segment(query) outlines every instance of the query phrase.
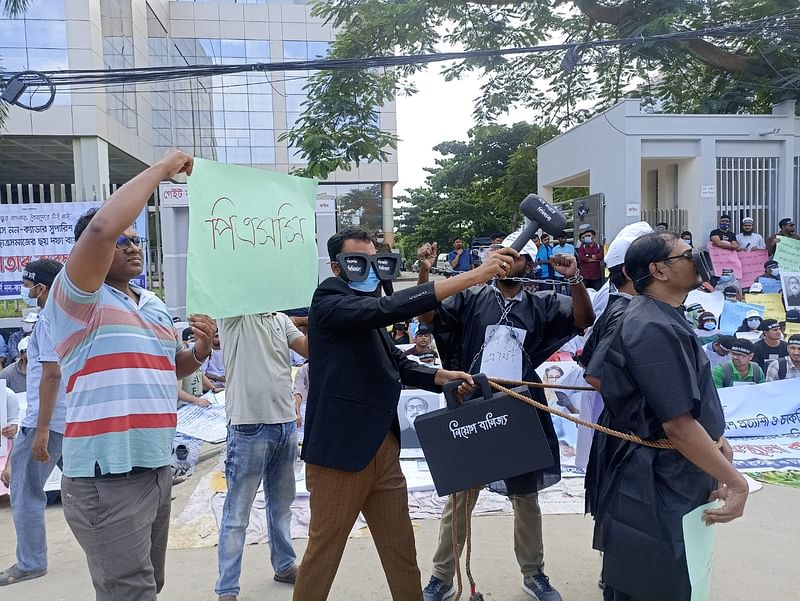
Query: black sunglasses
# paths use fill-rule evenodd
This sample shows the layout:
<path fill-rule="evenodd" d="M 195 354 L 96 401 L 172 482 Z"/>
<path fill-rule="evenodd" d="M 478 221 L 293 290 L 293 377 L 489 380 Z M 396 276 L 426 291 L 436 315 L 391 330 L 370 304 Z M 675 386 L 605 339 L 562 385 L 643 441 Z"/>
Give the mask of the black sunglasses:
<path fill-rule="evenodd" d="M 360 282 L 368 279 L 370 266 L 374 266 L 379 279 L 383 281 L 389 281 L 395 279 L 400 271 L 400 253 L 381 253 L 370 255 L 363 253 L 353 252 L 351 253 L 339 253 L 336 257 L 336 262 L 340 266 L 343 278 L 349 282 Z"/>

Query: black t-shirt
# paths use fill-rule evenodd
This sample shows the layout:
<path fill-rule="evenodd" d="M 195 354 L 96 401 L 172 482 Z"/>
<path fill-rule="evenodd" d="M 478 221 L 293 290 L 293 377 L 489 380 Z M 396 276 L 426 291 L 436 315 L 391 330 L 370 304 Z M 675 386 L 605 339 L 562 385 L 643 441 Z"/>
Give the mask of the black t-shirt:
<path fill-rule="evenodd" d="M 732 242 L 736 242 L 736 235 L 734 231 L 728 230 L 722 230 L 718 228 L 711 231 L 709 238 L 716 236 L 718 236 L 721 241 Z"/>
<path fill-rule="evenodd" d="M 606 309 L 594 325 L 591 333 L 578 360 L 579 364 L 585 368 L 585 374 L 590 376 L 599 377 L 607 348 L 610 343 L 617 326 L 628 307 L 630 300 L 629 295 L 611 294 Z"/>
<path fill-rule="evenodd" d="M 780 358 L 788 356 L 788 349 L 786 341 L 780 341 L 778 347 L 772 347 L 766 344 L 765 340 L 760 340 L 754 344 L 753 355 L 753 361 L 759 365 L 765 373 L 769 363 Z"/>

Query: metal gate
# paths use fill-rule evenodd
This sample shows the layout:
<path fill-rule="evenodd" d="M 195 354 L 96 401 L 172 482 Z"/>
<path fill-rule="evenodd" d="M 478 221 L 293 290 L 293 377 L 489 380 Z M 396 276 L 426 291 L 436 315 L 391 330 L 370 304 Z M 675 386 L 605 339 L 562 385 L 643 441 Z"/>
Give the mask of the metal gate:
<path fill-rule="evenodd" d="M 597 240 L 601 245 L 606 242 L 605 231 L 605 201 L 603 193 L 597 193 L 575 199 L 572 200 L 573 218 L 573 238 L 578 239 L 581 225 L 587 225 L 597 233 Z"/>
<path fill-rule="evenodd" d="M 728 214 L 732 219 L 732 229 L 736 232 L 741 231 L 741 219 L 748 216 L 754 219 L 754 231 L 760 233 L 766 238 L 769 232 L 776 230 L 778 218 L 779 158 L 775 157 L 716 157 L 717 215 Z"/>

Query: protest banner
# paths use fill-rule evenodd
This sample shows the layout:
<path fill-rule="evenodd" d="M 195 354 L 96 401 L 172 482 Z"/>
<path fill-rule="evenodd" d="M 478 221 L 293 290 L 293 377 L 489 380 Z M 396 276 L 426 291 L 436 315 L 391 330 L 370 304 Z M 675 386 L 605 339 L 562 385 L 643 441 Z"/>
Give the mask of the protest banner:
<path fill-rule="evenodd" d="M 693 304 L 700 304 L 704 310 L 713 313 L 718 320 L 723 310 L 725 301 L 723 292 L 719 291 L 709 292 L 700 289 L 696 289 L 689 292 L 684 303 L 687 307 Z"/>
<path fill-rule="evenodd" d="M 774 254 L 774 260 L 778 262 L 782 272 L 800 272 L 800 240 L 782 236 L 777 237 L 778 242 Z"/>
<path fill-rule="evenodd" d="M 800 430 L 797 434 L 786 436 L 772 436 L 729 439 L 734 455 L 733 465 L 738 471 L 749 472 L 767 471 L 800 468 Z"/>
<path fill-rule="evenodd" d="M 79 217 L 87 211 L 100 206 L 102 202 L 65 202 L 58 203 L 12 204 L 3 205 L 3 213 L 0 217 L 0 299 L 18 298 L 22 280 L 22 271 L 27 264 L 37 259 L 51 258 L 64 264 L 74 245 L 74 226 Z M 134 226 L 141 237 L 147 237 L 147 215 L 145 210 L 137 219 Z M 146 288 L 147 252 L 144 252 L 143 274 L 131 282 Z"/>
<path fill-rule="evenodd" d="M 757 249 L 756 250 L 746 251 L 738 253 L 738 257 L 740 261 L 742 270 L 742 275 L 740 279 L 740 284 L 745 288 L 750 287 L 764 271 L 764 264 L 768 259 L 768 254 L 766 249 Z"/>
<path fill-rule="evenodd" d="M 790 322 L 786 322 L 785 327 L 785 337 L 787 338 L 792 335 L 796 334 L 800 334 L 800 323 Z"/>
<path fill-rule="evenodd" d="M 709 244 L 707 248 L 713 265 L 714 275 L 721 276 L 723 269 L 732 269 L 737 280 L 741 280 L 742 276 L 742 265 L 737 251 L 733 250 L 719 248 Z"/>
<path fill-rule="evenodd" d="M 798 395 L 798 379 L 787 379 L 748 386 L 737 386 L 719 389 L 718 391 L 725 417 L 725 436 L 729 438 L 734 437 L 754 437 L 772 435 L 789 435 L 800 432 L 800 395 Z"/>
<path fill-rule="evenodd" d="M 765 310 L 764 306 L 742 302 L 735 302 L 726 300 L 719 323 L 719 329 L 722 334 L 733 335 L 741 325 L 746 316 L 749 311 L 754 310 L 763 318 Z"/>
<path fill-rule="evenodd" d="M 252 168 L 199 159 L 195 159 L 192 176 L 188 178 L 189 210 L 189 234 L 187 264 L 187 312 L 204 313 L 217 319 L 308 306 L 318 282 L 318 263 L 315 228 L 316 181 Z"/>
<path fill-rule="evenodd" d="M 763 277 L 759 277 L 757 281 L 762 285 L 762 293 L 766 294 L 769 293 L 780 293 L 782 289 L 782 285 L 780 279 L 776 279 Z"/>
<path fill-rule="evenodd" d="M 757 294 L 750 293 L 745 295 L 745 299 L 747 303 L 764 307 L 764 318 L 769 318 L 781 321 L 785 319 L 785 312 L 782 298 L 780 294 L 776 293 L 763 294 L 755 293 Z"/>
<path fill-rule="evenodd" d="M 782 286 L 782 290 L 785 303 L 787 309 L 800 309 L 800 272 L 781 272 Z"/>

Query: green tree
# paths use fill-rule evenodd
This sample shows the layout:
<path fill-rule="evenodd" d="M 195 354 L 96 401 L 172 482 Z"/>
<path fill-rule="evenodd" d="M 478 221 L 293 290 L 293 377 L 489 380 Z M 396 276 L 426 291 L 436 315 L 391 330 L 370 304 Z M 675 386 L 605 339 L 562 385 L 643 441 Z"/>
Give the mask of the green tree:
<path fill-rule="evenodd" d="M 411 260 L 417 247 L 424 242 L 437 240 L 442 251 L 449 250 L 452 239 L 462 237 L 468 240 L 498 232 L 508 232 L 518 227 L 523 222 L 517 206 L 524 197 L 537 189 L 535 148 L 556 135 L 559 131 L 553 126 L 543 128 L 526 123 L 517 123 L 511 126 L 493 124 L 477 126 L 469 130 L 467 141 L 446 141 L 434 147 L 442 156 L 433 168 L 429 168 L 425 186 L 409 190 L 408 196 L 396 198 L 400 207 L 396 212 L 399 237 L 406 256 Z"/>
<path fill-rule="evenodd" d="M 622 47 L 586 48 L 576 54 L 577 64 L 570 72 L 560 67 L 564 52 L 479 58 L 457 61 L 442 71 L 447 80 L 472 72 L 482 75 L 483 87 L 474 112 L 480 122 L 489 121 L 515 105 L 534 109 L 543 125 L 571 126 L 629 95 L 640 96 L 645 104 L 658 111 L 730 113 L 768 110 L 772 103 L 796 97 L 800 82 L 800 37 L 797 30 L 798 0 L 604 0 L 436 0 L 316 0 L 314 11 L 340 30 L 331 50 L 331 58 L 353 58 L 434 52 L 440 45 L 473 50 L 534 46 L 553 39 L 579 43 L 591 40 L 645 36 L 754 20 L 784 14 L 787 26 L 781 31 L 746 33 L 725 38 L 669 41 Z M 308 161 L 306 174 L 323 177 L 337 168 L 349 169 L 352 162 L 382 160 L 398 139 L 378 126 L 378 108 L 401 94 L 415 93 L 410 77 L 425 66 L 415 65 L 386 69 L 321 71 L 309 83 L 310 98 L 295 127 L 286 136 Z"/>
<path fill-rule="evenodd" d="M 18 17 L 25 11 L 32 1 L 33 0 L 4 0 L 3 11 L 6 16 L 13 17 Z M 2 127 L 8 112 L 7 103 L 0 101 L 0 127 Z M 2 58 L 0 55 L 0 72 L 2 69 Z"/>

